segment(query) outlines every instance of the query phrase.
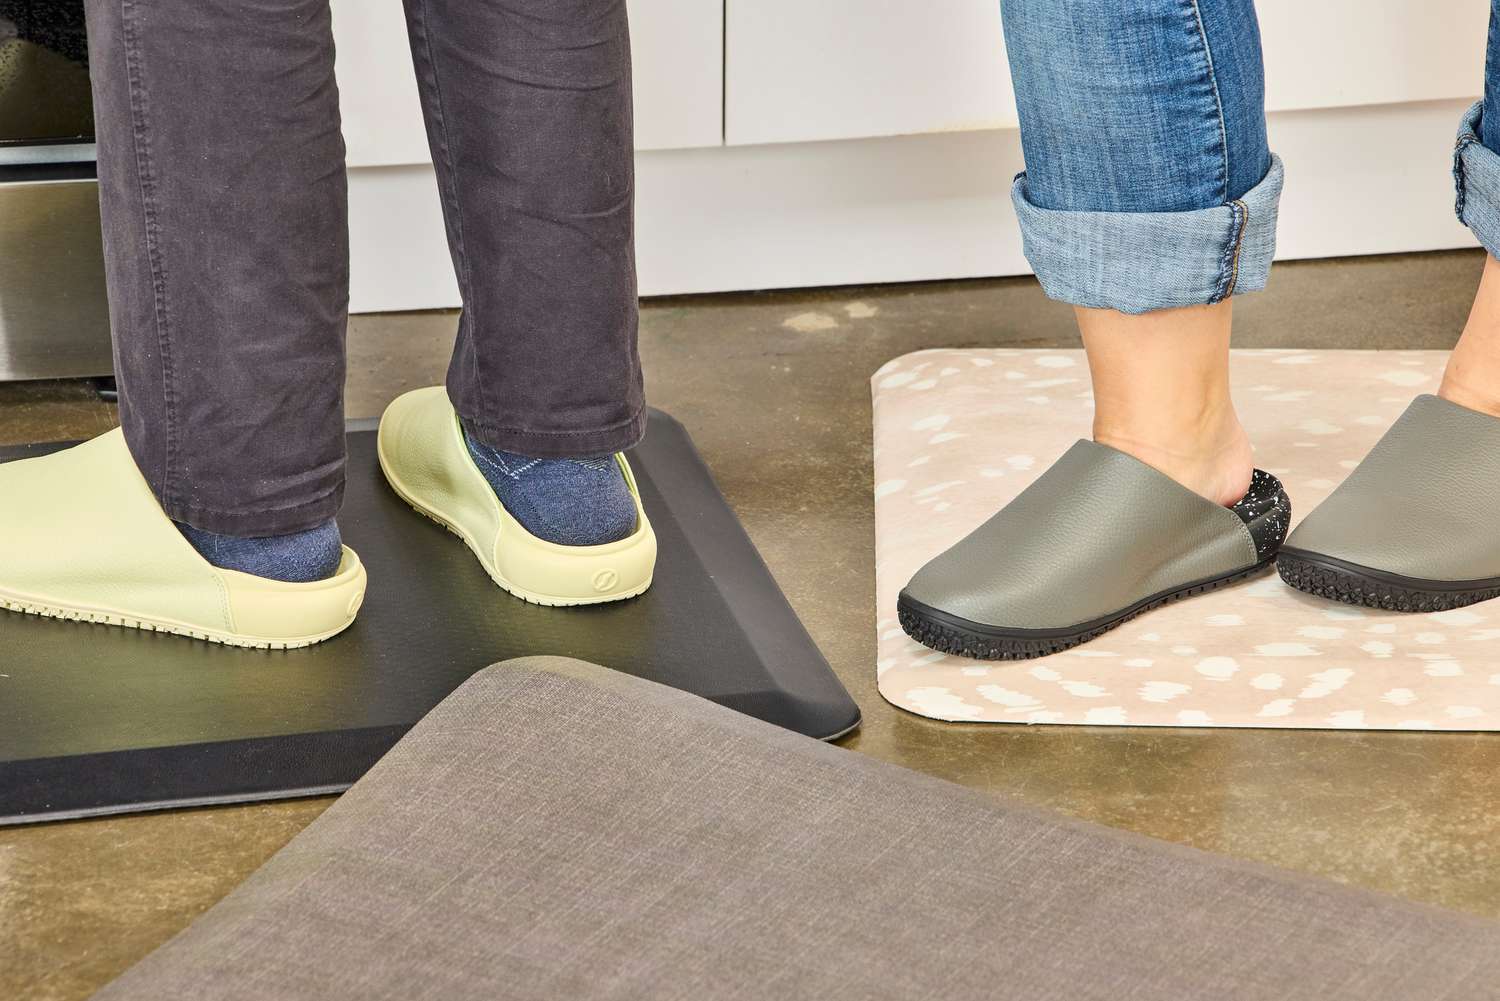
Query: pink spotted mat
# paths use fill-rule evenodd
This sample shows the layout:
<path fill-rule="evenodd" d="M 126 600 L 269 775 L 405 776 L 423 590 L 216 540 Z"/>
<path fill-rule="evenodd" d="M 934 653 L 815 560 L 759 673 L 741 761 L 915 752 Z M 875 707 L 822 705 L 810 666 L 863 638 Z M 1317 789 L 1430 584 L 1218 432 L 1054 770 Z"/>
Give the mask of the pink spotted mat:
<path fill-rule="evenodd" d="M 1092 401 L 1083 353 L 1057 350 L 927 350 L 896 358 L 873 375 L 876 514 L 879 690 L 902 709 L 941 720 L 1109 725 L 1478 730 L 1500 729 L 1500 600 L 1433 614 L 1398 614 L 1340 605 L 1295 592 L 1273 574 L 1152 611 L 1072 651 L 1030 661 L 990 663 L 936 653 L 907 638 L 896 621 L 895 596 L 916 570 L 1019 493 L 1091 425 Z M 1232 392 L 1257 450 L 1256 463 L 1281 479 L 1292 499 L 1294 522 L 1326 496 L 1418 394 L 1436 389 L 1446 352 L 1248 350 L 1234 352 Z"/>

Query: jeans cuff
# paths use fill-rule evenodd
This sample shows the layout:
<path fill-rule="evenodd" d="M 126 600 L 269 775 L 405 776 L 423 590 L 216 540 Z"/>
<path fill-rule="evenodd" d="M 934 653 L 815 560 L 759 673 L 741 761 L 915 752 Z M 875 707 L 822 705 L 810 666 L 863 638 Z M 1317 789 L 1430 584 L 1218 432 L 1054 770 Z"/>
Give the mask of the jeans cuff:
<path fill-rule="evenodd" d="M 1217 303 L 1233 294 L 1264 289 L 1274 253 L 1278 204 L 1283 182 L 1282 161 L 1273 154 L 1267 176 L 1241 198 L 1214 208 L 1180 212 L 1101 212 L 1043 209 L 1028 201 L 1024 171 L 1016 177 L 1011 193 L 1020 222 L 1025 253 L 1048 297 L 1077 305 L 1137 313 L 1166 308 Z"/>
<path fill-rule="evenodd" d="M 1500 257 L 1500 156 L 1483 144 L 1479 136 L 1482 101 L 1474 104 L 1462 117 L 1454 153 L 1455 209 L 1458 219 L 1467 226 L 1485 249 L 1493 256 Z"/>

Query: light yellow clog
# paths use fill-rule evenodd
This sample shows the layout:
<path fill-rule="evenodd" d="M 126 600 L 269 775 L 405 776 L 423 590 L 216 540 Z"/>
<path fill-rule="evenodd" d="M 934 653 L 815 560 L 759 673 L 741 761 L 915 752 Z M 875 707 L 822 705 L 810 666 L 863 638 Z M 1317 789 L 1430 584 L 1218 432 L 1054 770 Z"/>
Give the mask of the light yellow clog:
<path fill-rule="evenodd" d="M 346 547 L 336 575 L 313 583 L 283 583 L 215 567 L 206 561 L 168 518 L 133 461 L 121 431 L 117 429 L 87 443 L 43 457 L 0 464 L 0 608 L 44 616 L 165 632 L 236 646 L 284 649 L 311 645 L 334 636 L 351 625 L 366 593 L 366 573 L 356 554 Z"/>
<path fill-rule="evenodd" d="M 622 455 L 616 457 L 636 505 L 637 521 L 634 532 L 624 539 L 597 546 L 564 546 L 535 537 L 507 511 L 472 458 L 458 418 L 443 387 L 431 387 L 403 394 L 388 407 L 380 423 L 378 440 L 381 468 L 394 491 L 416 510 L 449 529 L 468 545 L 495 583 L 508 592 L 527 601 L 547 605 L 582 605 L 620 600 L 639 595 L 650 587 L 658 546 L 629 464 Z"/>

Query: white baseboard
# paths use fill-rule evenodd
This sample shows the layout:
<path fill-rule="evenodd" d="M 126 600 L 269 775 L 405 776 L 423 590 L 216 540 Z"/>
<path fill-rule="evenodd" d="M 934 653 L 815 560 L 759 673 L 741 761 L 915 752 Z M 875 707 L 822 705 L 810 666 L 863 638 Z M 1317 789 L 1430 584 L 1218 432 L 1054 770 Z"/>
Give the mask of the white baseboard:
<path fill-rule="evenodd" d="M 1008 193 L 1011 177 L 1022 165 L 1018 132 L 1006 130 L 828 142 L 641 152 L 637 159 L 638 260 L 642 295 L 652 295 L 1028 274 Z M 1475 246 L 1475 240 L 1454 218 L 1450 153 L 1464 101 L 1446 101 L 1272 114 L 1271 143 L 1287 164 L 1287 180 L 1280 213 L 1278 260 Z M 459 305 L 431 169 L 426 165 L 354 169 L 350 178 L 353 281 L 350 306 L 356 313 Z"/>

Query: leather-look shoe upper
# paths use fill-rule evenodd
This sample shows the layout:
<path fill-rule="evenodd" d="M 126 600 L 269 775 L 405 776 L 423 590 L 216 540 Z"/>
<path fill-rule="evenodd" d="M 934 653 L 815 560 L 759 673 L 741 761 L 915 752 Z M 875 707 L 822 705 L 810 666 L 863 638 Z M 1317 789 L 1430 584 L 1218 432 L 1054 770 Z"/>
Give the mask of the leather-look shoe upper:
<path fill-rule="evenodd" d="M 971 534 L 924 566 L 906 587 L 903 595 L 928 607 L 979 624 L 1010 629 L 1052 629 L 1094 621 L 1162 593 L 1250 568 L 1265 560 L 1246 520 L 1233 510 L 1211 502 L 1134 457 L 1092 441 L 1080 440 L 1034 483 Z"/>
<path fill-rule="evenodd" d="M 1294 529 L 1286 543 L 1286 550 L 1322 556 L 1416 580 L 1459 582 L 1500 578 L 1500 531 L 1494 508 L 1500 489 L 1500 420 L 1432 395 L 1418 396 L 1344 482 Z"/>

